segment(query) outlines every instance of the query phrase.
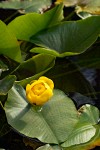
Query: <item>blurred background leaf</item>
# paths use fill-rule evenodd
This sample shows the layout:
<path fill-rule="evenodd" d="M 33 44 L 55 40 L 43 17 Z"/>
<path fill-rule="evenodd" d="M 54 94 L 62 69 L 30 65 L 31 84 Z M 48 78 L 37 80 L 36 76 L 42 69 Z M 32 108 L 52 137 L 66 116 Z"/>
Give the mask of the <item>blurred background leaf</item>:
<path fill-rule="evenodd" d="M 7 9 L 15 9 L 20 11 L 20 13 L 24 13 L 35 12 L 39 12 L 37 13 L 42 12 L 44 12 L 42 11 L 47 9 L 47 8 L 51 6 L 52 2 L 51 0 L 41 0 L 43 1 L 39 0 L 38 1 L 36 0 L 30 0 L 32 1 L 28 0 L 22 0 L 24 1 L 18 0 L 20 1 L 16 0 L 7 0 L 9 1 L 4 1 L 0 2 L 0 8 Z"/>

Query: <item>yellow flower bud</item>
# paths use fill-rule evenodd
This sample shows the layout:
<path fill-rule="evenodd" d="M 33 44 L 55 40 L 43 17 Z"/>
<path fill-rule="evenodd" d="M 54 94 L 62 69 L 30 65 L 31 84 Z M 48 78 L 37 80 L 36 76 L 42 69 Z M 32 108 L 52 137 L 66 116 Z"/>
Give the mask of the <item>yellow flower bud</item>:
<path fill-rule="evenodd" d="M 63 0 L 56 0 L 55 4 L 59 4 L 63 2 Z"/>
<path fill-rule="evenodd" d="M 28 100 L 31 104 L 42 105 L 48 101 L 53 95 L 53 92 L 54 84 L 52 80 L 44 76 L 41 77 L 37 80 L 32 81 L 30 84 L 27 84 L 26 89 L 26 96 Z"/>

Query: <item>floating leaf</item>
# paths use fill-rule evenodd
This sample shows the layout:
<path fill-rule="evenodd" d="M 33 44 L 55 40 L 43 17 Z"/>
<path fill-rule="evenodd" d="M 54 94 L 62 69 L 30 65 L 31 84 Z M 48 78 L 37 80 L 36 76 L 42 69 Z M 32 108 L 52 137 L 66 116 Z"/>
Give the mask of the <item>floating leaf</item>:
<path fill-rule="evenodd" d="M 40 32 L 36 35 L 31 37 L 30 42 L 32 42 L 40 46 L 45 47 L 45 49 L 41 49 L 42 52 L 49 53 L 57 56 L 57 55 L 62 57 L 66 56 L 79 54 L 85 51 L 95 42 L 98 37 L 100 33 L 100 16 L 93 16 L 86 19 L 77 21 L 67 21 L 60 23 L 59 24 L 52 27 L 44 31 Z M 35 48 L 35 51 L 38 52 L 40 51 L 39 48 Z M 33 51 L 34 53 L 34 49 L 30 51 L 32 52 Z M 53 53 L 52 51 L 53 49 L 54 51 Z M 50 50 L 47 49 L 51 49 L 51 52 Z"/>
<path fill-rule="evenodd" d="M 56 89 L 55 91 L 54 89 L 54 94 L 52 98 L 44 105 L 43 105 L 41 109 L 36 111 L 35 107 L 34 107 L 27 102 L 24 89 L 20 86 L 18 85 L 14 85 L 12 89 L 9 91 L 8 98 L 5 105 L 5 110 L 8 122 L 11 126 L 19 132 L 27 136 L 32 138 L 36 138 L 43 142 L 50 143 L 54 143 L 58 144 L 59 143 L 64 142 L 71 133 L 75 126 L 78 121 L 77 111 L 74 104 L 71 99 L 66 96 L 62 91 Z"/>
<path fill-rule="evenodd" d="M 39 0 L 38 1 L 36 0 L 30 0 L 32 1 L 28 0 L 23 0 L 25 1 L 18 0 L 20 1 L 16 0 L 12 0 L 8 1 L 4 1 L 0 2 L 0 8 L 10 9 L 14 9 L 18 10 L 22 13 L 37 12 L 42 12 L 42 8 L 44 10 L 48 8 L 48 6 L 49 8 L 51 4 L 51 0 L 41 0 L 43 1 Z"/>
<path fill-rule="evenodd" d="M 10 76 L 6 76 L 4 79 L 0 80 L 0 95 L 6 95 L 9 90 L 10 90 L 13 85 L 15 80 L 16 80 L 16 77 L 13 75 L 8 75 Z"/>
<path fill-rule="evenodd" d="M 21 62 L 21 53 L 19 45 L 17 40 L 15 36 L 15 34 L 14 36 L 12 32 L 10 32 L 10 31 L 6 25 L 1 21 L 0 22 L 0 54 L 2 54 L 8 57 L 9 57 L 14 60 L 18 62 Z"/>
<path fill-rule="evenodd" d="M 59 5 L 61 6 L 57 6 L 52 9 L 48 11 L 43 14 L 34 13 L 30 13 L 22 16 L 20 16 L 16 18 L 11 22 L 9 23 L 8 28 L 14 32 L 17 38 L 17 39 L 29 41 L 30 37 L 33 35 L 34 35 L 38 32 L 54 24 L 55 24 L 63 19 L 63 9 L 62 11 L 63 5 Z"/>

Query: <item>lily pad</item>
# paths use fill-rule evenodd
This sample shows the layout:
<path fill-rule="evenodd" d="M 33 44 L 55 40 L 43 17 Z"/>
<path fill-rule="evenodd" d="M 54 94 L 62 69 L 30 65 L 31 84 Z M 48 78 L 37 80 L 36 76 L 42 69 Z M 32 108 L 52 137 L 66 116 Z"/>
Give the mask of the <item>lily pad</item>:
<path fill-rule="evenodd" d="M 16 84 L 12 88 L 9 92 L 8 94 L 8 98 L 5 105 L 5 110 L 7 118 L 9 124 L 20 133 L 32 138 L 36 138 L 43 142 L 48 143 L 53 143 L 58 144 L 65 141 L 71 133 L 75 126 L 78 121 L 78 118 L 77 111 L 73 102 L 70 98 L 69 98 L 60 90 L 55 89 L 53 97 L 44 105 L 43 105 L 41 109 L 37 110 L 30 104 L 28 102 L 25 95 L 25 91 L 21 86 Z"/>

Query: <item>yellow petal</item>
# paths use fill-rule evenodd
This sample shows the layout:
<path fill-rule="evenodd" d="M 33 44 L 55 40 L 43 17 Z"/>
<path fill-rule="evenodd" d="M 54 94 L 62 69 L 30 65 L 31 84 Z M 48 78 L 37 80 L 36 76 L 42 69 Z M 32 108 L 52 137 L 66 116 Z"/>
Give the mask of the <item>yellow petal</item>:
<path fill-rule="evenodd" d="M 30 84 L 27 84 L 26 88 L 26 92 L 27 94 L 30 90 Z"/>
<path fill-rule="evenodd" d="M 38 79 L 41 80 L 42 80 L 49 85 L 49 86 L 53 91 L 54 85 L 54 84 L 52 80 L 44 76 L 43 76 Z"/>

